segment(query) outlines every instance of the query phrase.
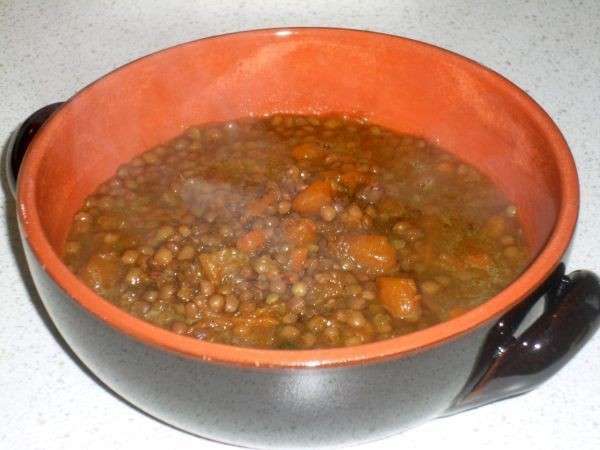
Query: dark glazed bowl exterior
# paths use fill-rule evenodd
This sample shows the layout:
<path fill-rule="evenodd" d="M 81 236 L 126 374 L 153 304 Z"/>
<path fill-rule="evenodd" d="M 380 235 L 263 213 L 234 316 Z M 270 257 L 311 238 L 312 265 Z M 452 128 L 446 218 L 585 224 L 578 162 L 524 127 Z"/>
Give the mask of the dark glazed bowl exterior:
<path fill-rule="evenodd" d="M 30 145 L 19 176 L 17 196 L 20 226 L 29 265 L 40 295 L 59 331 L 81 360 L 114 391 L 153 416 L 182 429 L 209 438 L 238 445 L 267 448 L 328 446 L 363 442 L 384 437 L 424 421 L 530 390 L 560 369 L 597 329 L 600 312 L 598 281 L 594 274 L 579 272 L 566 277 L 560 263 L 574 232 L 579 202 L 577 176 L 571 154 L 558 129 L 538 105 L 509 81 L 469 60 L 433 46 L 393 36 L 350 30 L 305 28 L 254 31 L 201 40 L 168 49 L 124 66 L 81 91 L 64 105 L 44 125 Z M 191 124 L 279 112 L 314 113 L 334 111 L 361 115 L 396 130 L 424 136 L 476 166 L 494 180 L 518 207 L 527 239 L 537 256 L 527 271 L 495 298 L 455 319 L 403 337 L 355 347 L 323 350 L 289 351 L 245 349 L 198 341 L 160 329 L 129 315 L 96 295 L 65 268 L 58 257 L 71 219 L 85 197 L 123 163 L 148 148 L 178 134 Z M 519 339 L 512 335 L 529 310 L 542 300 L 547 310 Z"/>
<path fill-rule="evenodd" d="M 346 445 L 379 439 L 399 432 L 424 421 L 444 414 L 462 388 L 476 363 L 478 352 L 491 325 L 478 328 L 458 339 L 414 355 L 372 364 L 358 364 L 347 367 L 266 369 L 217 364 L 183 356 L 151 346 L 125 336 L 91 315 L 72 301 L 41 268 L 28 250 L 29 260 L 37 287 L 51 316 L 67 342 L 81 359 L 106 385 L 144 411 L 179 428 L 210 439 L 246 447 L 259 448 L 313 448 L 321 446 Z"/>

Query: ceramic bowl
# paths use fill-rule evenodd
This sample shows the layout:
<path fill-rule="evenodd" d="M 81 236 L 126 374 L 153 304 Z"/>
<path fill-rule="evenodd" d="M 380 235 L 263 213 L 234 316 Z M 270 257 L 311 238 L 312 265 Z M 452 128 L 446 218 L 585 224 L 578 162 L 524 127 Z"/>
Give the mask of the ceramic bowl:
<path fill-rule="evenodd" d="M 149 414 L 190 433 L 231 444 L 263 448 L 310 447 L 352 444 L 382 438 L 427 420 L 528 391 L 543 382 L 570 359 L 598 327 L 600 302 L 598 278 L 584 270 L 565 276 L 562 261 L 573 236 L 579 207 L 578 180 L 572 156 L 559 130 L 542 108 L 520 89 L 496 73 L 460 55 L 424 43 L 389 35 L 342 29 L 291 28 L 243 32 L 194 41 L 141 58 L 106 75 L 58 107 L 27 146 L 28 140 L 55 107 L 42 111 L 25 124 L 15 142 L 11 168 L 16 172 L 26 147 L 17 185 L 18 218 L 29 266 L 44 304 L 62 336 L 86 366 L 114 391 Z M 181 133 L 188 125 L 278 112 L 303 114 L 339 112 L 359 115 L 396 131 L 424 136 L 486 173 L 518 208 L 526 237 L 537 257 L 522 275 L 492 299 L 457 318 L 405 336 L 354 347 L 306 351 L 248 349 L 204 342 L 161 329 L 130 315 L 92 292 L 58 258 L 73 216 L 87 195 L 132 157 Z M 543 303 L 543 314 L 524 327 L 528 312 Z"/>

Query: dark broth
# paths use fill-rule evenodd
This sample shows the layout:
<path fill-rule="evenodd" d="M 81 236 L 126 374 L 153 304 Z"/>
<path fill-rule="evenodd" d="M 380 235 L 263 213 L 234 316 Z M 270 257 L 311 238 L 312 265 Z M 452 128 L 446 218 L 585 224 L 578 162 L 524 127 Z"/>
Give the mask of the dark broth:
<path fill-rule="evenodd" d="M 515 279 L 530 260 L 515 209 L 495 186 L 477 170 L 419 137 L 399 134 L 364 121 L 332 116 L 277 115 L 195 127 L 168 143 L 148 151 L 121 167 L 115 176 L 98 188 L 76 215 L 64 249 L 64 259 L 72 271 L 100 295 L 134 315 L 173 332 L 208 341 L 253 347 L 300 349 L 356 345 L 406 334 L 454 317 L 483 303 Z"/>

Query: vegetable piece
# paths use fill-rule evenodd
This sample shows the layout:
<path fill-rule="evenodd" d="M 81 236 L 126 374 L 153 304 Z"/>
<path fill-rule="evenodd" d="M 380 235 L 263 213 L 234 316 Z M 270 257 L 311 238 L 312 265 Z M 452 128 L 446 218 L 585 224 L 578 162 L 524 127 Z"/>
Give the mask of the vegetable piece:
<path fill-rule="evenodd" d="M 345 173 L 341 175 L 340 179 L 341 183 L 350 189 L 355 190 L 359 185 L 366 184 L 371 180 L 368 174 L 354 170 Z"/>
<path fill-rule="evenodd" d="M 342 239 L 340 249 L 343 255 L 347 255 L 359 270 L 363 270 L 371 274 L 380 274 L 390 272 L 396 267 L 397 263 L 396 251 L 385 236 L 370 234 L 344 236 Z"/>
<path fill-rule="evenodd" d="M 493 261 L 491 257 L 487 253 L 481 252 L 473 252 L 465 255 L 465 262 L 467 266 L 478 269 L 487 271 L 491 269 L 493 265 Z"/>
<path fill-rule="evenodd" d="M 335 170 L 324 170 L 319 173 L 319 177 L 323 180 L 328 181 L 328 182 L 335 181 L 339 175 L 339 171 Z"/>
<path fill-rule="evenodd" d="M 283 228 L 286 239 L 291 243 L 298 247 L 306 246 L 315 242 L 317 236 L 315 223 L 311 220 L 306 218 L 298 218 L 296 219 L 286 219 L 283 223 Z"/>
<path fill-rule="evenodd" d="M 109 254 L 100 254 L 96 253 L 91 256 L 79 273 L 79 275 L 87 285 L 99 293 L 103 293 L 113 288 L 119 279 L 121 272 L 121 267 L 119 259 Z"/>
<path fill-rule="evenodd" d="M 237 242 L 237 248 L 242 251 L 247 253 L 251 253 L 256 251 L 260 249 L 265 246 L 266 240 L 266 234 L 264 230 L 260 229 L 256 229 L 251 231 L 250 231 L 239 238 Z"/>
<path fill-rule="evenodd" d="M 290 255 L 289 266 L 289 270 L 296 273 L 302 271 L 305 267 L 308 256 L 308 250 L 306 247 L 302 247 L 293 250 Z"/>
<path fill-rule="evenodd" d="M 221 281 L 222 271 L 215 253 L 211 254 L 201 254 L 199 257 L 200 262 L 204 275 L 213 283 L 218 283 Z"/>
<path fill-rule="evenodd" d="M 380 277 L 376 280 L 377 292 L 377 297 L 387 311 L 394 317 L 411 322 L 415 322 L 419 320 L 422 314 L 421 297 L 418 293 L 415 281 L 411 278 L 389 277 Z"/>
<path fill-rule="evenodd" d="M 264 195 L 253 201 L 248 204 L 246 208 L 246 213 L 250 216 L 259 216 L 264 214 L 269 207 L 274 205 L 277 200 L 277 195 L 274 191 L 269 191 Z"/>
<path fill-rule="evenodd" d="M 202 275 L 212 283 L 217 285 L 233 277 L 243 267 L 248 263 L 248 256 L 234 248 L 224 248 L 223 250 L 200 254 L 198 258 L 202 269 Z"/>
<path fill-rule="evenodd" d="M 297 194 L 292 203 L 292 209 L 298 213 L 307 215 L 314 214 L 319 214 L 321 207 L 332 203 L 333 191 L 329 182 L 320 180 L 315 181 L 304 190 Z"/>

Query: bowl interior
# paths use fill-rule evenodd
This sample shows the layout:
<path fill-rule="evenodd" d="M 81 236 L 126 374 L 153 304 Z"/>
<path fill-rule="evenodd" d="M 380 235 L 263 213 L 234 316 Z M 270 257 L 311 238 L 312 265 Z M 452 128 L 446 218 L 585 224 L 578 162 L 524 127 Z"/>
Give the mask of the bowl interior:
<path fill-rule="evenodd" d="M 20 182 L 20 195 L 24 194 L 24 210 L 34 207 L 44 236 L 56 251 L 61 248 L 73 216 L 84 200 L 100 183 L 113 175 L 119 166 L 145 150 L 175 136 L 192 124 L 279 112 L 302 113 L 344 112 L 364 117 L 395 130 L 423 136 L 477 167 L 491 178 L 518 208 L 527 238 L 536 254 L 545 246 L 564 206 L 572 201 L 568 225 L 560 245 L 565 248 L 571 234 L 577 207 L 577 187 L 574 166 L 564 140 L 547 116 L 529 97 L 496 74 L 458 55 L 421 43 L 391 36 L 355 31 L 327 29 L 260 30 L 192 42 L 157 53 L 116 70 L 80 92 L 49 121 L 33 144 L 24 169 L 29 180 Z M 573 198 L 563 198 L 569 191 Z"/>
<path fill-rule="evenodd" d="M 259 33 L 248 39 L 236 34 L 219 38 L 216 46 L 205 40 L 181 46 L 138 61 L 103 78 L 81 93 L 60 112 L 60 130 L 52 135 L 38 177 L 37 202 L 43 226 L 53 246 L 60 249 L 74 213 L 85 197 L 101 182 L 114 174 L 118 166 L 147 149 L 175 136 L 192 124 L 280 112 L 306 113 L 319 112 L 343 112 L 362 116 L 395 130 L 424 136 L 476 166 L 494 180 L 518 207 L 528 238 L 537 254 L 547 239 L 556 219 L 561 200 L 558 182 L 560 171 L 544 131 L 523 105 L 497 78 L 477 67 L 409 41 L 365 34 L 315 33 L 288 34 Z"/>

